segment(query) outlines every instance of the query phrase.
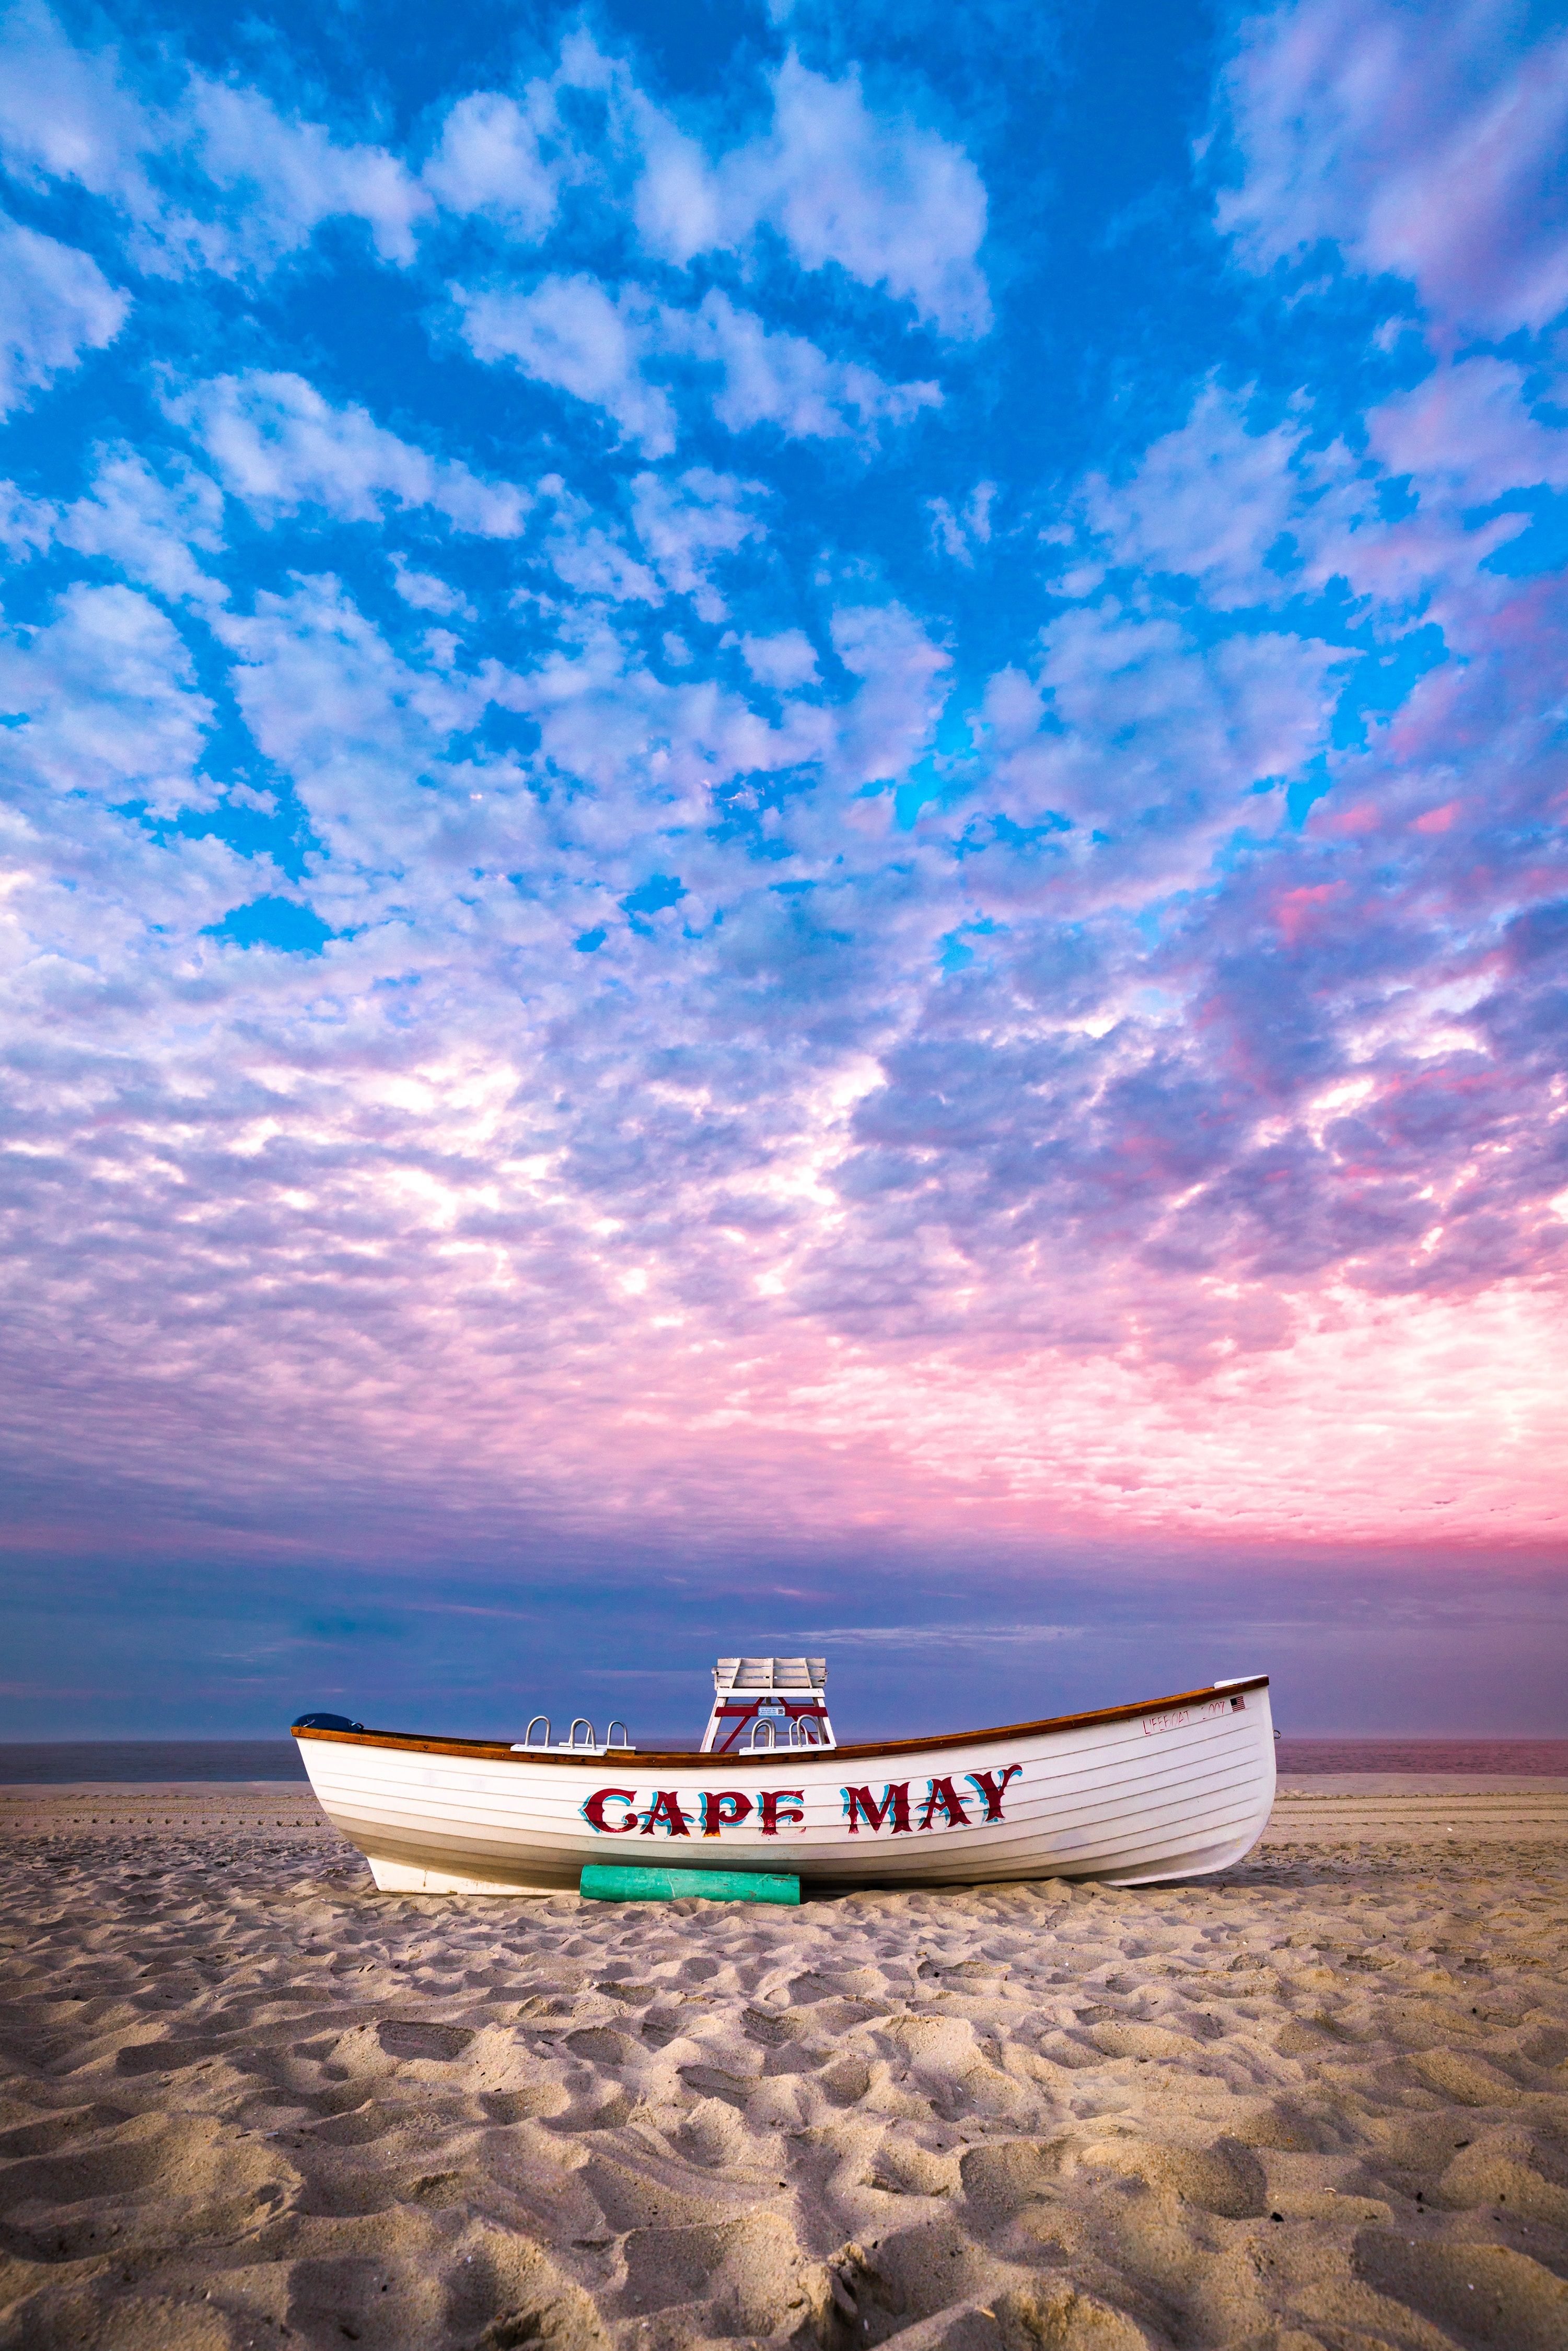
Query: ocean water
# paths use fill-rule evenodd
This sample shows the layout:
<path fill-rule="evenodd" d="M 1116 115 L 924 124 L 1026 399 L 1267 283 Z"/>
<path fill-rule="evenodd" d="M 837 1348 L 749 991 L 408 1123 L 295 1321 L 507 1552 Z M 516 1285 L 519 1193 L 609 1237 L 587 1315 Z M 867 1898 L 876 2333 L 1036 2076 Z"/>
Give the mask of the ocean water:
<path fill-rule="evenodd" d="M 152 1783 L 194 1782 L 304 1782 L 308 1778 L 292 1739 L 240 1740 L 157 1740 L 0 1742 L 0 1785 L 37 1785 L 89 1782 Z"/>
<path fill-rule="evenodd" d="M 0 1785 L 39 1785 L 80 1782 L 160 1783 L 189 1782 L 301 1782 L 307 1778 L 292 1740 L 164 1740 L 0 1742 Z M 1568 1739 L 1505 1740 L 1321 1739 L 1281 1737 L 1276 1749 L 1279 1769 L 1290 1774 L 1340 1774 L 1349 1772 L 1477 1772 L 1524 1777 L 1568 1777 Z M 649 1737 L 639 1743 L 652 1750 L 658 1742 Z M 675 1743 L 685 1745 L 692 1739 L 687 1731 Z"/>
<path fill-rule="evenodd" d="M 1522 1777 L 1568 1777 L 1568 1739 L 1337 1739 L 1281 1736 L 1277 1746 L 1278 1769 L 1291 1774 L 1338 1774 L 1356 1771 L 1420 1773 L 1477 1772 Z"/>

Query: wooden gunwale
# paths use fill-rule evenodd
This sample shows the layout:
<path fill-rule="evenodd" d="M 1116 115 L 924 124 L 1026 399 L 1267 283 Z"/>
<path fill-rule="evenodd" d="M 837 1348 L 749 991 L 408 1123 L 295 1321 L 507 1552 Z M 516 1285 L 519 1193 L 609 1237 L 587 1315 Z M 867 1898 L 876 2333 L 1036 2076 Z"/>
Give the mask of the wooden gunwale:
<path fill-rule="evenodd" d="M 1143 1702 L 1009 1726 L 905 1740 L 820 1748 L 779 1749 L 722 1753 L 695 1750 L 664 1750 L 616 1749 L 599 1753 L 542 1749 L 514 1752 L 508 1742 L 440 1739 L 379 1730 L 351 1731 L 309 1729 L 291 1730 L 296 1739 L 517 1764 L 536 1763 L 579 1768 L 594 1763 L 606 1771 L 642 1766 L 752 1770 L 760 1763 L 801 1765 L 824 1760 L 862 1761 L 945 1749 L 966 1748 L 1128 1720 L 1268 1687 L 1270 1677 L 1261 1675 L 1226 1684 L 1222 1691 L 1212 1686 Z"/>

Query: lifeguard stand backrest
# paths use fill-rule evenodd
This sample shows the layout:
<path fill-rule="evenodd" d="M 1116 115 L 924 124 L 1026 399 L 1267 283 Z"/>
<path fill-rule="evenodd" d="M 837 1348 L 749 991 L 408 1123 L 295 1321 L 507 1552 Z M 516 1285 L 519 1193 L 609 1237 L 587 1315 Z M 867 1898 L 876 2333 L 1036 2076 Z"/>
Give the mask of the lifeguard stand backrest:
<path fill-rule="evenodd" d="M 826 1658 L 720 1657 L 714 1669 L 715 1698 L 701 1751 L 727 1751 L 741 1744 L 750 1744 L 757 1734 L 750 1727 L 764 1721 L 774 1723 L 777 1746 L 816 1743 L 827 1748 L 836 1744 L 825 1703 Z"/>

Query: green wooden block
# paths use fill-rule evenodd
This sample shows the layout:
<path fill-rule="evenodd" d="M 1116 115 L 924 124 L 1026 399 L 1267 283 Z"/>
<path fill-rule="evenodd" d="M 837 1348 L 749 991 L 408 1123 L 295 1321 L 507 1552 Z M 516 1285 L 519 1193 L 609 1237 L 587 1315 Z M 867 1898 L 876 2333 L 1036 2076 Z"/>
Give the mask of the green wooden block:
<path fill-rule="evenodd" d="M 685 1897 L 798 1906 L 800 1900 L 799 1876 L 747 1872 L 586 1865 L 581 1870 L 580 1891 L 585 1898 L 628 1901 L 667 1900 Z"/>

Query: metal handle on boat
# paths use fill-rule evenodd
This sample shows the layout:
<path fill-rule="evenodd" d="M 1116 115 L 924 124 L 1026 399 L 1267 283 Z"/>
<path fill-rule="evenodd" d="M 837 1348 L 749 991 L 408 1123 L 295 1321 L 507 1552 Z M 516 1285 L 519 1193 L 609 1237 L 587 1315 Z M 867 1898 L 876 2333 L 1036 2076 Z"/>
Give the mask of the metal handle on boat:
<path fill-rule="evenodd" d="M 755 1752 L 762 1744 L 761 1734 L 765 1729 L 767 1733 L 766 1746 L 768 1750 L 773 1750 L 777 1744 L 776 1724 L 771 1720 L 758 1716 L 750 1727 L 750 1735 L 747 1744 L 747 1750 Z"/>
<path fill-rule="evenodd" d="M 575 1718 L 571 1723 L 567 1741 L 563 1743 L 570 1748 L 584 1748 L 591 1752 L 598 1746 L 592 1724 L 586 1718 Z M 587 1733 L 586 1740 L 580 1742 L 576 1736 L 580 1727 Z"/>
<path fill-rule="evenodd" d="M 525 1748 L 534 1744 L 533 1735 L 536 1725 L 543 1723 L 545 1730 L 544 1745 L 548 1747 L 550 1742 L 552 1726 L 549 1718 L 545 1715 L 536 1715 L 528 1724 L 522 1744 Z"/>
<path fill-rule="evenodd" d="M 608 1749 L 619 1745 L 629 1750 L 632 1746 L 628 1727 L 622 1719 L 617 1718 L 612 1719 L 607 1730 L 605 1745 Z M 618 1728 L 622 1735 L 618 1742 L 614 1735 Z"/>

